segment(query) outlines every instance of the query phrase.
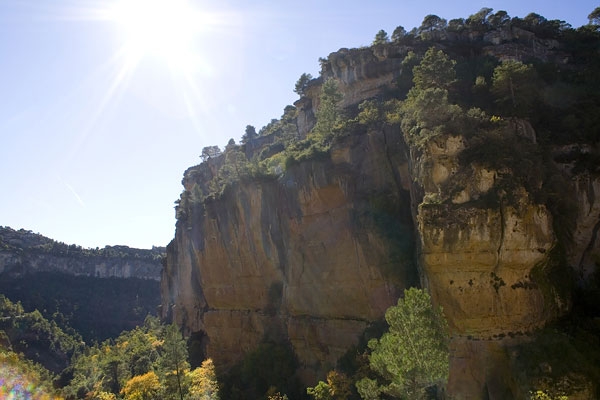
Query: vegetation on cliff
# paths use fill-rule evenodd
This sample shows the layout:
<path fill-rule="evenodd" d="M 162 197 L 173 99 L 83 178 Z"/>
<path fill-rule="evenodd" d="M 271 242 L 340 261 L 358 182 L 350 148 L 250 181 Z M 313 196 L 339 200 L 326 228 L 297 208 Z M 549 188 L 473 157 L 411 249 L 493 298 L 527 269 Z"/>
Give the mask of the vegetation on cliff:
<path fill-rule="evenodd" d="M 382 88 L 376 97 L 363 100 L 361 104 L 347 104 L 341 109 L 343 91 L 335 88 L 343 81 L 333 72 L 332 57 L 323 58 L 321 77 L 314 79 L 307 74 L 301 76 L 294 89 L 302 98 L 295 106 L 287 106 L 281 119 L 274 119 L 254 137 L 245 135 L 240 146 L 232 140 L 223 153 L 212 151 L 213 157 L 204 158 L 204 163 L 187 171 L 186 178 L 200 189 L 186 189 L 178 203 L 177 209 L 184 209 L 188 204 L 221 194 L 226 187 L 242 179 L 277 177 L 297 161 L 326 155 L 336 134 L 363 130 L 374 124 L 400 126 L 408 142 L 421 147 L 438 133 L 472 135 L 476 141 L 485 132 L 505 132 L 515 130 L 513 122 L 525 117 L 537 135 L 533 140 L 542 145 L 561 145 L 571 143 L 596 143 L 600 135 L 596 118 L 600 104 L 600 98 L 596 92 L 599 60 L 595 50 L 599 34 L 595 20 L 590 14 L 590 24 L 576 29 L 563 21 L 546 19 L 534 12 L 523 18 L 507 16 L 506 12 L 485 8 L 467 18 L 448 21 L 434 15 L 426 15 L 421 26 L 408 32 L 399 26 L 390 40 L 384 31 L 377 33 L 372 49 L 385 48 L 404 54 L 403 66 L 395 78 L 395 84 Z M 303 103 L 309 100 L 316 106 L 307 134 L 303 134 L 298 121 L 299 113 L 305 113 Z M 538 51 L 531 51 L 528 42 L 537 42 Z M 491 163 L 492 153 L 480 160 Z M 413 86 L 413 66 L 417 66 Z"/>
<path fill-rule="evenodd" d="M 9 227 L 0 226 L 0 252 L 20 254 L 24 252 L 53 255 L 58 256 L 81 257 L 93 257 L 131 259 L 135 259 L 151 261 L 160 261 L 165 251 L 165 247 L 153 247 L 151 250 L 131 248 L 127 246 L 106 246 L 102 249 L 98 248 L 84 248 L 78 245 L 72 244 L 71 245 L 56 241 L 39 234 L 24 229 L 16 230 Z"/>
<path fill-rule="evenodd" d="M 494 273 L 484 275 L 489 291 L 496 301 L 501 290 L 541 290 L 544 296 L 558 298 L 568 306 L 570 297 L 555 290 L 556 281 L 571 279 L 563 254 L 573 230 L 572 206 L 560 197 L 571 172 L 598 173 L 600 96 L 599 11 L 590 14 L 590 24 L 576 29 L 559 20 L 550 21 L 534 13 L 521 19 L 486 8 L 467 18 L 448 21 L 432 14 L 425 17 L 421 26 L 408 32 L 402 27 L 396 28 L 390 39 L 385 31 L 378 32 L 371 48 L 342 51 L 350 58 L 368 53 L 372 60 L 399 58 L 390 83 L 364 93 L 352 86 L 356 82 L 341 73 L 334 54 L 321 60 L 321 77 L 301 76 L 295 88 L 301 99 L 258 132 L 249 124 L 239 145 L 232 139 L 223 151 L 214 145 L 202 150 L 203 163 L 187 170 L 183 181 L 185 189 L 176 205 L 178 228 L 194 235 L 194 222 L 205 217 L 207 206 L 227 197 L 228 191 L 246 181 L 275 182 L 307 162 L 326 162 L 353 137 L 384 130 L 383 139 L 405 143 L 415 187 L 411 193 L 416 211 L 436 208 L 431 225 L 457 223 L 466 202 L 479 210 L 520 206 L 527 195 L 535 205 L 543 205 L 552 213 L 558 244 L 550 250 L 542 246 L 532 250 L 535 255 L 546 254 L 550 261 L 534 270 L 528 280 L 508 285 Z M 420 396 L 428 385 L 448 378 L 446 325 L 421 291 L 412 288 L 386 314 L 390 332 L 374 337 L 332 368 L 343 369 L 345 360 L 351 367 L 328 373 L 326 380 L 304 391 L 296 374 L 300 362 L 285 334 L 265 332 L 263 343 L 248 351 L 233 368 L 219 375 L 201 348 L 190 358 L 179 327 L 160 325 L 154 317 L 113 339 L 84 348 L 77 336 L 71 337 L 39 312 L 29 312 L 3 298 L 1 344 L 36 360 L 60 375 L 55 381 L 67 398 L 129 399 L 148 398 L 276 399 L 301 398 L 307 394 L 316 399 L 357 398 L 356 383 L 363 398 Z M 506 384 L 519 387 L 510 393 L 531 393 L 539 398 L 550 394 L 560 396 L 590 382 L 598 382 L 598 334 L 597 307 L 591 306 L 581 318 L 567 319 L 569 326 L 556 325 L 539 332 L 507 332 L 507 336 L 529 338 L 501 354 L 516 371 L 525 371 Z M 430 175 L 434 151 L 446 145 L 448 137 L 457 138 L 457 164 L 452 166 L 461 179 L 441 184 Z M 137 257 L 122 247 L 90 250 L 44 241 L 27 232 L 30 248 L 43 253 L 100 257 L 115 250 L 117 257 Z M 377 212 L 396 209 L 377 192 L 367 201 L 381 208 L 370 211 L 377 227 L 390 236 L 399 234 Z M 492 188 L 468 198 L 467 188 L 475 179 L 475 167 L 494 173 Z M 24 244 L 1 235 L 2 249 L 19 252 Z M 409 239 L 393 241 L 405 256 L 416 257 Z M 272 304 L 256 313 L 273 318 L 280 310 Z M 283 286 L 276 281 L 271 293 L 274 304 L 282 296 Z M 205 304 L 194 303 L 194 316 L 202 314 Z M 10 363 L 21 364 L 20 357 L 6 352 Z M 35 347 L 42 345 L 54 352 L 49 356 Z M 47 313 L 58 307 L 42 302 Z M 36 380 L 53 379 L 40 371 Z M 499 342 L 506 334 L 485 339 Z M 555 148 L 569 148 L 556 157 Z M 188 254 L 201 251 L 196 248 L 182 250 Z M 415 322 L 406 334 L 406 321 Z M 567 166 L 564 171 L 557 167 L 558 161 Z M 278 226 L 268 226 L 277 235 Z M 598 304 L 593 297 L 586 304 Z M 561 357 L 548 357 L 554 351 Z"/>
<path fill-rule="evenodd" d="M 448 226 L 462 226 L 469 223 L 466 217 L 478 214 L 498 223 L 499 246 L 486 253 L 497 268 L 503 261 L 508 221 L 517 225 L 521 218 L 541 219 L 538 228 L 544 231 L 542 245 L 530 249 L 524 245 L 509 251 L 531 251 L 530 260 L 543 259 L 531 272 L 508 283 L 495 270 L 481 273 L 480 289 L 489 288 L 490 311 L 482 304 L 479 311 L 491 320 L 510 290 L 525 298 L 543 297 L 539 320 L 545 323 L 569 309 L 571 302 L 571 272 L 564 255 L 575 230 L 576 211 L 573 200 L 563 195 L 574 174 L 598 174 L 600 132 L 598 128 L 600 57 L 597 50 L 600 39 L 597 14 L 590 14 L 590 25 L 574 28 L 560 20 L 549 20 L 537 14 L 511 18 L 506 12 L 485 8 L 467 18 L 448 21 L 435 15 L 426 15 L 421 26 L 408 31 L 399 25 L 390 38 L 385 31 L 378 31 L 370 48 L 344 49 L 321 59 L 321 75 L 315 79 L 304 73 L 294 87 L 301 98 L 261 130 L 245 134 L 239 146 L 232 138 L 223 152 L 202 151 L 213 155 L 185 172 L 183 183 L 185 189 L 177 203 L 178 229 L 192 231 L 207 217 L 219 220 L 210 213 L 220 202 L 230 204 L 232 194 L 240 193 L 253 183 L 292 184 L 305 167 L 348 162 L 359 141 L 354 138 L 383 132 L 385 142 L 402 142 L 408 158 L 411 202 L 415 213 L 439 235 L 431 240 L 457 244 L 468 229 L 447 230 Z M 329 396 L 332 383 L 324 382 L 310 390 L 312 396 Z M 480 284 L 469 278 L 451 290 L 468 290 Z M 490 333 L 491 340 L 523 332 Z M 532 330 L 537 322 L 519 321 Z M 418 250 L 406 253 L 411 257 L 419 256 Z M 371 143 L 360 142 L 366 152 Z M 491 212 L 497 212 L 497 219 L 490 219 Z M 519 385 L 532 385 L 525 378 Z M 456 313 L 463 312 L 458 304 Z"/>

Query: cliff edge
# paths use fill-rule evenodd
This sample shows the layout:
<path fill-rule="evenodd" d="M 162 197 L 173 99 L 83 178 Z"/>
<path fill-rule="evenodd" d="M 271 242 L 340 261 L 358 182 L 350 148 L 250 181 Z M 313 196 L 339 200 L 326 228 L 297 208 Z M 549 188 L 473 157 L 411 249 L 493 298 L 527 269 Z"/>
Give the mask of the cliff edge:
<path fill-rule="evenodd" d="M 535 332 L 571 312 L 576 288 L 593 287 L 600 257 L 600 171 L 593 161 L 599 158 L 597 133 L 565 138 L 563 125 L 550 126 L 531 110 L 568 117 L 575 103 L 558 105 L 549 97 L 560 79 L 541 76 L 528 61 L 569 74 L 584 69 L 579 53 L 558 40 L 540 39 L 532 32 L 514 27 L 467 38 L 447 35 L 335 52 L 322 61 L 322 74 L 304 88 L 302 98 L 262 135 L 238 145 L 230 143 L 222 154 L 217 154 L 185 172 L 175 237 L 167 248 L 167 262 L 161 279 L 162 316 L 179 324 L 223 370 L 231 367 L 262 342 L 286 343 L 294 350 L 303 381 L 314 385 L 352 347 L 371 324 L 381 319 L 386 308 L 395 303 L 404 288 L 421 285 L 429 289 L 435 302 L 442 306 L 452 331 L 451 373 L 447 392 L 464 399 L 502 396 L 525 397 L 518 350 L 535 340 Z M 542 88 L 531 101 L 528 96 L 499 99 L 500 68 L 524 65 Z M 342 96 L 337 105 L 338 117 L 325 134 L 320 130 L 328 100 L 325 85 L 333 79 Z M 441 83 L 437 71 L 429 83 L 417 74 L 427 74 L 427 62 L 451 65 L 464 75 Z M 593 398 L 594 385 L 583 384 L 577 398 Z M 571 379 L 588 380 L 575 370 Z M 529 383 L 540 377 L 531 372 Z M 470 65 L 473 76 L 464 71 Z"/>

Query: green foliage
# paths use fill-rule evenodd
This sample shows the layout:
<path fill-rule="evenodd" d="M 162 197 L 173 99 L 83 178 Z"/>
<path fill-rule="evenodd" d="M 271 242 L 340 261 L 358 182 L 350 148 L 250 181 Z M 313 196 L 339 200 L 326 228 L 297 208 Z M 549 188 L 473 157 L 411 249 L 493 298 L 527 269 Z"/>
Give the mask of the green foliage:
<path fill-rule="evenodd" d="M 332 400 L 333 398 L 330 392 L 330 386 L 326 382 L 321 381 L 314 387 L 307 387 L 307 394 L 311 396 L 314 400 Z"/>
<path fill-rule="evenodd" d="M 219 147 L 214 145 L 212 146 L 207 146 L 202 149 L 201 156 L 200 156 L 203 162 L 205 162 L 211 159 L 219 157 L 222 153 Z"/>
<path fill-rule="evenodd" d="M 117 337 L 121 332 L 142 324 L 146 316 L 156 314 L 156 308 L 160 303 L 160 293 L 159 282 L 154 280 L 133 278 L 124 279 L 112 278 L 97 279 L 93 277 L 77 276 L 48 272 L 38 273 L 14 278 L 4 275 L 0 281 L 0 292 L 16 301 L 20 301 L 26 310 L 38 309 L 45 317 L 57 323 L 63 331 L 73 334 L 73 330 L 77 331 L 86 342 L 102 341 L 110 337 Z"/>
<path fill-rule="evenodd" d="M 455 122 L 459 121 L 462 115 L 461 107 L 449 103 L 447 89 L 454 80 L 455 75 L 454 68 L 455 62 L 451 60 L 441 51 L 430 48 L 425 54 L 419 65 L 415 66 L 413 70 L 414 78 L 414 87 L 410 90 L 401 110 L 402 116 L 401 124 L 402 130 L 408 143 L 418 148 L 422 148 L 431 140 L 444 133 L 459 133 L 459 127 Z"/>
<path fill-rule="evenodd" d="M 159 370 L 164 378 L 165 382 L 167 398 L 178 399 L 183 400 L 184 394 L 184 385 L 185 373 L 189 368 L 187 348 L 186 343 L 179 329 L 174 323 L 167 326 L 164 332 L 163 341 L 158 360 Z"/>
<path fill-rule="evenodd" d="M 596 27 L 600 26 L 600 7 L 596 7 L 588 16 L 589 24 L 595 27 Z"/>
<path fill-rule="evenodd" d="M 302 97 L 306 94 L 306 90 L 310 81 L 313 79 L 312 75 L 308 73 L 302 73 L 302 74 L 298 80 L 295 85 L 294 92 L 298 94 L 298 95 Z"/>
<path fill-rule="evenodd" d="M 419 65 L 415 66 L 413 70 L 415 90 L 424 90 L 432 88 L 446 89 L 447 90 L 454 81 L 456 77 L 455 68 L 456 62 L 452 60 L 441 50 L 436 50 L 432 46 L 424 55 Z"/>
<path fill-rule="evenodd" d="M 391 39 L 393 43 L 400 43 L 406 37 L 407 33 L 404 27 L 402 26 L 397 26 L 394 30 L 392 34 Z"/>
<path fill-rule="evenodd" d="M 389 41 L 388 35 L 386 31 L 384 30 L 380 30 L 376 35 L 372 44 L 374 46 L 387 44 Z"/>
<path fill-rule="evenodd" d="M 103 248 L 83 248 L 79 245 L 71 244 L 71 245 L 51 239 L 24 229 L 15 230 L 8 227 L 4 227 L 0 226 L 0 251 L 11 251 L 17 253 L 27 252 L 35 255 L 40 254 L 46 254 L 61 257 L 65 256 L 83 259 L 94 258 L 98 259 L 113 258 L 128 260 L 136 260 L 159 261 L 162 257 L 165 251 L 164 247 L 154 247 L 150 250 L 131 248 L 127 246 L 106 246 Z"/>
<path fill-rule="evenodd" d="M 436 15 L 431 14 L 426 16 L 425 16 L 420 27 L 418 28 L 417 32 L 422 40 L 434 40 L 442 38 L 444 32 L 447 26 L 447 21 L 444 19 Z"/>
<path fill-rule="evenodd" d="M 560 395 L 556 396 L 552 396 L 545 392 L 546 391 L 539 390 L 530 393 L 530 400 L 568 400 L 568 396 Z"/>
<path fill-rule="evenodd" d="M 203 361 L 201 366 L 195 369 L 187 374 L 190 383 L 188 400 L 220 400 L 219 391 L 219 386 L 217 380 L 215 369 L 212 359 L 209 358 Z"/>
<path fill-rule="evenodd" d="M 427 388 L 438 383 L 443 383 L 447 380 L 449 371 L 449 340 L 447 324 L 440 309 L 433 307 L 428 292 L 415 288 L 411 288 L 404 291 L 404 298 L 399 299 L 397 306 L 390 307 L 385 314 L 390 329 L 379 340 L 374 339 L 369 342 L 371 353 L 369 357 L 370 367 L 377 375 L 381 382 L 368 378 L 364 378 L 356 384 L 359 392 L 364 399 L 375 399 L 382 393 L 393 398 L 422 399 Z"/>
<path fill-rule="evenodd" d="M 423 148 L 433 139 L 443 134 L 458 134 L 462 133 L 453 122 L 458 121 L 462 115 L 462 110 L 459 106 L 450 104 L 448 100 L 448 94 L 446 90 L 437 88 L 431 88 L 420 91 L 412 90 L 403 105 L 403 115 L 401 126 L 407 142 L 417 148 Z"/>
<path fill-rule="evenodd" d="M 250 125 L 246 125 L 245 132 L 243 136 L 242 135 L 241 143 L 244 144 L 253 139 L 257 137 L 258 135 L 254 126 Z M 235 144 L 235 143 L 236 142 L 232 143 Z"/>
<path fill-rule="evenodd" d="M 340 92 L 337 81 L 332 77 L 323 83 L 320 94 L 319 105 L 316 114 L 317 121 L 315 127 L 313 128 L 312 135 L 322 142 L 326 141 L 334 135 L 335 131 L 341 129 L 344 116 L 340 108 L 340 104 L 344 95 Z"/>
<path fill-rule="evenodd" d="M 54 376 L 42 366 L 27 359 L 22 355 L 13 352 L 6 349 L 0 345 L 0 397 L 10 399 L 26 399 L 57 400 L 62 399 L 56 393 L 52 383 Z"/>
<path fill-rule="evenodd" d="M 529 387 L 531 391 L 530 395 L 535 399 L 559 399 L 572 394 L 580 394 L 582 388 L 586 387 L 591 382 L 598 382 L 600 378 L 600 349 L 598 345 L 600 338 L 600 331 L 597 323 L 592 322 L 589 317 L 581 318 L 567 317 L 555 324 L 550 325 L 543 329 L 533 333 L 529 339 L 511 349 L 513 362 L 511 366 L 513 370 L 521 371 L 519 384 L 523 387 Z"/>
<path fill-rule="evenodd" d="M 0 293 L 0 332 L 4 332 L 3 339 L 12 351 L 24 354 L 27 358 L 42 365 L 47 369 L 55 373 L 61 372 L 68 364 L 70 357 L 81 348 L 81 339 L 64 332 L 54 321 L 47 321 L 38 310 L 26 312 L 20 303 L 13 303 Z"/>
<path fill-rule="evenodd" d="M 69 373 L 71 377 L 62 392 L 69 398 L 98 397 L 100 393 L 122 395 L 128 399 L 218 399 L 218 386 L 212 361 L 205 360 L 201 367 L 189 372 L 187 345 L 176 325 L 161 325 L 156 318 L 148 317 L 143 325 L 132 330 L 123 332 L 116 340 L 108 340 L 101 344 L 89 347 L 74 357 Z"/>
<path fill-rule="evenodd" d="M 537 97 L 538 86 L 536 73 L 532 65 L 527 65 L 517 61 L 508 60 L 501 63 L 494 71 L 492 81 L 492 92 L 501 111 L 512 116 L 528 116 L 532 111 L 532 107 Z"/>
<path fill-rule="evenodd" d="M 350 379 L 340 372 L 334 370 L 327 373 L 327 382 L 319 381 L 315 387 L 307 387 L 307 394 L 316 400 L 347 400 L 351 394 L 351 383 Z"/>
<path fill-rule="evenodd" d="M 478 31 L 488 31 L 489 27 L 488 17 L 494 9 L 490 8 L 484 7 L 474 14 L 468 17 L 465 22 L 466 26 L 471 30 Z"/>

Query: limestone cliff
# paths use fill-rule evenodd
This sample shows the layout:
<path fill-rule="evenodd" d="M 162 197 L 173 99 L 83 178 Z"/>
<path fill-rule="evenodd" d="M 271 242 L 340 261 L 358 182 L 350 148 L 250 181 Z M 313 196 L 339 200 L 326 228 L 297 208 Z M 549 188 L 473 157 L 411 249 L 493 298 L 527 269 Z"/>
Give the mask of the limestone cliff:
<path fill-rule="evenodd" d="M 202 331 L 208 336 L 206 352 L 219 362 L 230 365 L 267 337 L 289 340 L 308 375 L 331 367 L 357 339 L 370 322 L 377 320 L 398 297 L 401 289 L 417 283 L 417 274 L 412 255 L 413 246 L 407 165 L 398 135 L 383 131 L 348 137 L 332 148 L 331 159 L 306 162 L 291 168 L 278 179 L 242 182 L 231 187 L 217 200 L 194 205 L 185 219 L 179 221 L 175 240 L 167 247 L 167 264 L 162 281 L 164 315 L 171 314 L 175 321 L 183 325 L 188 333 Z M 183 183 L 190 188 L 193 184 L 192 174 L 187 173 Z"/>
<path fill-rule="evenodd" d="M 65 323 L 79 332 L 86 341 L 101 341 L 110 337 L 115 338 L 124 330 L 132 329 L 142 324 L 148 314 L 155 315 L 160 302 L 159 281 L 164 248 L 145 250 L 130 248 L 126 246 L 108 246 L 102 249 L 85 249 L 75 245 L 66 245 L 30 231 L 0 227 L 0 293 L 15 302 L 19 301 L 27 311 L 39 310 L 46 318 Z"/>
<path fill-rule="evenodd" d="M 151 250 L 133 249 L 126 246 L 108 246 L 103 249 L 84 249 L 76 245 L 67 245 L 23 229 L 17 231 L 7 227 L 0 227 L 0 274 L 7 274 L 13 276 L 20 276 L 40 272 L 53 272 L 79 276 L 103 278 L 134 278 L 159 280 L 162 267 L 161 256 L 164 252 L 164 248 L 155 248 Z"/>
<path fill-rule="evenodd" d="M 326 78 L 336 78 L 344 96 L 341 104 L 352 120 L 331 142 L 328 151 L 286 161 L 265 176 L 239 176 L 221 192 L 213 186 L 234 150 L 185 171 L 175 238 L 167 248 L 167 261 L 162 278 L 162 316 L 180 324 L 187 335 L 202 336 L 205 353 L 226 369 L 263 341 L 289 342 L 298 358 L 303 381 L 313 385 L 358 339 L 369 324 L 382 318 L 385 309 L 396 301 L 403 288 L 413 285 L 427 286 L 435 302 L 443 307 L 452 331 L 451 375 L 447 391 L 458 398 L 521 398 L 527 394 L 519 365 L 534 332 L 569 312 L 572 305 L 572 275 L 575 271 L 584 287 L 597 272 L 600 249 L 600 172 L 592 162 L 582 167 L 580 159 L 597 160 L 598 146 L 539 142 L 537 129 L 526 117 L 485 117 L 486 129 L 445 130 L 417 145 L 409 140 L 399 124 L 358 124 L 358 103 L 400 92 L 399 80 L 406 79 L 409 50 L 425 52 L 422 46 L 393 45 L 351 50 L 343 49 L 323 60 L 321 77 L 311 82 L 296 106 L 297 138 L 304 139 L 314 126 L 321 85 Z M 571 55 L 551 40 L 540 40 L 515 28 L 504 35 L 488 35 L 483 46 L 478 41 L 470 50 L 482 58 L 515 59 L 517 54 L 555 63 L 568 63 Z M 465 43 L 434 43 L 462 58 Z M 595 388 L 584 385 L 579 398 L 592 398 Z M 276 137 L 262 141 L 276 144 Z M 261 152 L 251 145 L 253 156 Z"/>

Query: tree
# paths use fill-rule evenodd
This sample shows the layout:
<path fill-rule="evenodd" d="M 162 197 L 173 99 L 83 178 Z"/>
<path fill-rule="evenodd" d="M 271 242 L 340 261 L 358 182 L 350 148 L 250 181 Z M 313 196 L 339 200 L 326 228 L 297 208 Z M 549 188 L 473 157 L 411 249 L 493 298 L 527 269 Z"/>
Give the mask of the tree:
<path fill-rule="evenodd" d="M 420 27 L 418 29 L 418 33 L 422 39 L 427 40 L 437 39 L 441 37 L 441 33 L 446 29 L 447 24 L 446 20 L 436 15 L 428 14 L 430 15 L 425 16 Z"/>
<path fill-rule="evenodd" d="M 344 374 L 334 370 L 327 373 L 327 382 L 319 381 L 316 386 L 307 388 L 307 393 L 316 400 L 346 400 L 351 394 L 350 387 L 351 383 L 350 379 Z"/>
<path fill-rule="evenodd" d="M 159 393 L 161 388 L 158 377 L 153 371 L 151 371 L 143 375 L 138 375 L 133 377 L 129 380 L 127 382 L 121 391 L 121 393 L 124 397 L 125 400 L 159 400 Z"/>
<path fill-rule="evenodd" d="M 510 17 L 506 11 L 502 10 L 501 10 L 493 14 L 488 17 L 488 21 L 491 27 L 494 29 L 500 28 L 504 26 L 510 22 Z"/>
<path fill-rule="evenodd" d="M 307 88 L 309 83 L 313 78 L 311 74 L 303 73 L 302 74 L 296 83 L 295 86 L 294 92 L 301 96 L 301 97 L 305 95 L 306 88 Z"/>
<path fill-rule="evenodd" d="M 184 389 L 183 380 L 186 370 L 190 368 L 187 360 L 188 356 L 186 343 L 181 334 L 178 328 L 175 324 L 170 324 L 165 329 L 161 355 L 159 361 L 160 366 L 166 381 L 166 389 L 168 393 L 172 393 L 176 392 L 179 396 L 180 400 L 183 400 Z"/>
<path fill-rule="evenodd" d="M 323 138 L 330 135 L 338 123 L 339 123 L 342 116 L 339 104 L 343 97 L 342 93 L 339 90 L 337 80 L 330 78 L 325 81 L 321 89 L 320 102 L 316 114 L 317 121 L 313 131 L 318 137 Z"/>
<path fill-rule="evenodd" d="M 392 42 L 397 43 L 401 42 L 403 38 L 407 35 L 407 32 L 403 26 L 399 26 L 394 29 L 394 30 L 391 37 Z"/>
<path fill-rule="evenodd" d="M 423 397 L 427 388 L 447 380 L 449 371 L 449 339 L 447 323 L 443 316 L 442 310 L 433 306 L 429 294 L 424 290 L 411 288 L 404 291 L 404 298 L 399 299 L 397 305 L 389 308 L 384 315 L 390 329 L 379 339 L 372 339 L 368 345 L 371 350 L 369 357 L 370 368 L 386 383 L 380 385 L 377 381 L 369 378 L 363 378 L 356 385 L 363 399 L 374 398 L 380 393 L 397 398 L 419 399 Z"/>
<path fill-rule="evenodd" d="M 413 67 L 413 81 L 416 88 L 422 90 L 430 88 L 437 88 L 448 89 L 451 84 L 455 81 L 456 75 L 455 68 L 456 62 L 452 60 L 441 50 L 436 50 L 432 47 L 427 50 L 419 65 Z"/>
<path fill-rule="evenodd" d="M 598 28 L 600 27 L 600 7 L 596 7 L 588 16 L 589 24 Z"/>
<path fill-rule="evenodd" d="M 188 373 L 188 376 L 190 380 L 189 395 L 189 400 L 219 400 L 219 387 L 216 376 L 215 368 L 212 359 L 209 358 L 203 361 L 201 366 Z"/>
<path fill-rule="evenodd" d="M 202 149 L 202 151 L 201 156 L 200 156 L 203 162 L 204 162 L 212 158 L 215 158 L 221 155 L 221 151 L 218 146 L 207 146 Z"/>
<path fill-rule="evenodd" d="M 536 72 L 532 65 L 528 65 L 518 61 L 509 60 L 503 62 L 494 69 L 492 80 L 492 92 L 495 97 L 496 103 L 500 106 L 503 111 L 513 115 L 524 116 L 528 115 L 537 96 L 538 85 Z"/>
<path fill-rule="evenodd" d="M 453 32 L 458 34 L 463 32 L 466 28 L 465 24 L 465 20 L 462 18 L 459 18 L 455 19 L 451 19 L 448 23 L 447 29 L 449 32 Z"/>
<path fill-rule="evenodd" d="M 316 400 L 334 400 L 330 393 L 330 388 L 328 384 L 320 380 L 315 387 L 307 387 L 307 394 Z"/>
<path fill-rule="evenodd" d="M 442 134 L 458 130 L 457 124 L 461 121 L 462 109 L 457 105 L 448 103 L 448 88 L 454 82 L 455 74 L 454 66 L 455 62 L 447 57 L 443 52 L 430 48 L 425 54 L 419 65 L 413 68 L 413 79 L 414 85 L 409 92 L 401 110 L 402 114 L 401 127 L 407 142 L 415 147 L 422 147 L 433 138 Z"/>
<path fill-rule="evenodd" d="M 466 24 L 469 29 L 478 30 L 485 30 L 489 24 L 488 17 L 494 9 L 490 8 L 484 7 L 474 14 L 470 16 L 465 20 Z"/>
<path fill-rule="evenodd" d="M 250 125 L 246 125 L 245 132 L 241 139 L 241 143 L 244 144 L 253 139 L 257 137 L 258 135 L 254 126 Z"/>
<path fill-rule="evenodd" d="M 388 43 L 389 41 L 388 35 L 386 31 L 382 29 L 383 30 L 378 31 L 372 44 L 372 45 L 377 46 L 375 45 L 380 45 Z"/>

